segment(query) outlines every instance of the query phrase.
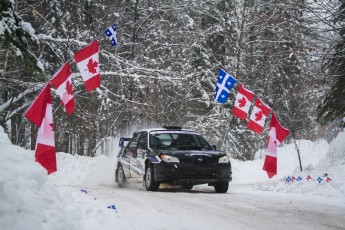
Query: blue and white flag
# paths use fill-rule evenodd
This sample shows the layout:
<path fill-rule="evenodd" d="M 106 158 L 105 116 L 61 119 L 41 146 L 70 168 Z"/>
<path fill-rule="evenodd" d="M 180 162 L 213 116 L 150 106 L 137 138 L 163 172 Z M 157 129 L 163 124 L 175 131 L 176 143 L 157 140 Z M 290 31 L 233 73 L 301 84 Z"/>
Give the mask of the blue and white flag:
<path fill-rule="evenodd" d="M 116 213 L 118 213 L 116 208 L 115 205 L 111 205 L 106 208 L 111 209 L 116 211 Z"/>
<path fill-rule="evenodd" d="M 320 177 L 318 177 L 317 180 L 319 183 L 319 184 L 324 180 Z"/>
<path fill-rule="evenodd" d="M 230 90 L 231 90 L 237 81 L 237 80 L 226 72 L 224 70 L 220 69 L 217 82 L 216 91 L 214 98 L 215 100 L 223 104 L 225 103 L 229 95 Z"/>
<path fill-rule="evenodd" d="M 105 32 L 106 36 L 111 40 L 112 44 L 112 46 L 116 46 L 118 42 L 117 41 L 117 35 L 116 26 L 114 23 L 112 26 L 107 28 Z"/>
<path fill-rule="evenodd" d="M 287 176 L 286 178 L 285 176 L 285 180 L 287 183 L 291 182 L 291 179 L 293 179 L 289 176 Z"/>

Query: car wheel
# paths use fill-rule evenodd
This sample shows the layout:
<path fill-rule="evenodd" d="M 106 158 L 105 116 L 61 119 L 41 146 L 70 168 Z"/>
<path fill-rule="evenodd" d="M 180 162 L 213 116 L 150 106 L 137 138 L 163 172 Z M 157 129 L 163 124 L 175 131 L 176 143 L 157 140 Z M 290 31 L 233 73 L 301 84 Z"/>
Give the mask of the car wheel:
<path fill-rule="evenodd" d="M 221 182 L 217 182 L 214 186 L 215 191 L 218 193 L 226 193 L 228 191 L 229 183 L 228 181 L 219 181 Z"/>
<path fill-rule="evenodd" d="M 123 168 L 121 164 L 119 164 L 116 173 L 117 171 L 116 175 L 117 181 L 119 187 L 124 187 L 125 183 L 126 183 L 126 179 L 124 173 Z"/>
<path fill-rule="evenodd" d="M 182 190 L 183 189 L 190 190 L 193 188 L 193 184 L 185 184 L 181 185 Z"/>
<path fill-rule="evenodd" d="M 159 187 L 159 183 L 156 183 L 154 180 L 154 172 L 153 167 L 150 163 L 149 166 L 148 164 L 145 171 L 144 182 L 145 186 L 147 191 L 157 191 Z"/>

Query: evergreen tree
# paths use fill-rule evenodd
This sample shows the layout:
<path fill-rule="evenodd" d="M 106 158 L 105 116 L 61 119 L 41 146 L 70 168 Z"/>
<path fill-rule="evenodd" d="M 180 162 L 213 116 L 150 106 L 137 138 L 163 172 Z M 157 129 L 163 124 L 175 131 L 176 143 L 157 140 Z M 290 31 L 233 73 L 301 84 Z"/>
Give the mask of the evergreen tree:
<path fill-rule="evenodd" d="M 33 28 L 30 23 L 23 19 L 19 14 L 15 8 L 14 1 L 4 0 L 0 2 L 0 50 L 1 54 L 0 59 L 0 123 L 10 134 L 10 138 L 12 142 L 19 145 L 23 145 L 25 141 L 26 128 L 22 114 L 28 104 L 29 99 L 41 88 L 34 83 L 42 79 L 43 65 L 35 52 L 38 46 L 38 41 Z M 11 126 L 7 127 L 8 121 L 11 121 Z"/>
<path fill-rule="evenodd" d="M 337 11 L 334 16 L 334 21 L 336 24 L 335 32 L 338 34 L 337 42 L 332 51 L 332 57 L 328 58 L 325 64 L 325 68 L 327 69 L 327 73 L 326 77 L 331 79 L 331 87 L 329 91 L 324 99 L 318 108 L 318 121 L 323 124 L 333 121 L 337 119 L 342 119 L 341 125 L 345 127 L 345 106 L 344 102 L 345 94 L 345 0 L 339 0 L 340 5 Z"/>

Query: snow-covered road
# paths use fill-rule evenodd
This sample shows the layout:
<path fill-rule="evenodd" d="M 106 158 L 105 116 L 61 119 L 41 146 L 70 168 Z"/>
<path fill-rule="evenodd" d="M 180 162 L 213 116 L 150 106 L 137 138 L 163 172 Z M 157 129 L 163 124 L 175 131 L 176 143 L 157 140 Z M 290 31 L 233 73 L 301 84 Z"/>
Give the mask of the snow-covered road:
<path fill-rule="evenodd" d="M 262 170 L 263 158 L 244 162 L 232 159 L 233 178 L 227 194 L 215 194 L 213 187 L 196 186 L 190 191 L 168 188 L 155 192 L 145 191 L 141 183 L 131 183 L 127 188 L 117 188 L 114 176 L 116 161 L 114 156 L 98 156 L 93 158 L 57 152 L 58 171 L 47 176 L 45 171 L 34 159 L 34 152 L 12 145 L 0 127 L 0 143 L 2 147 L 0 153 L 0 230 L 20 230 L 24 229 L 47 230 L 107 230 L 111 229 L 138 230 L 186 229 L 190 230 L 248 229 L 265 230 L 270 229 L 279 230 L 292 229 L 296 230 L 345 229 L 345 132 L 341 133 L 330 146 L 324 141 L 315 142 L 301 141 L 300 145 L 304 167 L 304 172 L 300 172 L 293 143 L 279 148 L 278 175 L 269 180 L 266 173 Z M 288 175 L 301 179 L 287 182 Z M 116 205 L 117 211 L 107 208 Z M 326 177 L 330 179 L 327 183 Z"/>
<path fill-rule="evenodd" d="M 96 209 L 84 213 L 84 219 L 88 219 L 90 223 L 85 223 L 85 229 L 106 229 L 113 224 L 118 229 L 196 229 L 294 229 L 345 229 L 345 204 L 333 203 L 328 199 L 324 201 L 320 198 L 270 192 L 253 191 L 252 186 L 231 185 L 227 194 L 218 194 L 214 192 L 213 187 L 197 186 L 190 191 L 173 188 L 163 189 L 157 192 L 148 192 L 139 184 L 133 184 L 126 188 L 100 186 L 92 188 L 86 188 L 89 192 L 86 199 L 95 199 L 97 204 L 116 204 L 118 212 L 110 211 L 103 218 L 103 222 L 94 223 L 94 219 L 99 220 L 99 214 L 103 215 L 103 211 L 97 213 L 97 205 L 88 207 Z"/>

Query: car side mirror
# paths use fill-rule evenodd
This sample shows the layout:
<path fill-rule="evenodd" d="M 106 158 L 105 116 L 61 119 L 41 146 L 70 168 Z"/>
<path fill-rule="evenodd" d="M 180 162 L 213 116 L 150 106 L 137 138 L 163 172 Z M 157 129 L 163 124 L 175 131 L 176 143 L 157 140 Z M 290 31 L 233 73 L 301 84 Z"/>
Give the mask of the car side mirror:
<path fill-rule="evenodd" d="M 124 139 L 122 136 L 119 141 L 119 147 L 122 148 L 124 147 Z"/>
<path fill-rule="evenodd" d="M 210 146 L 214 149 L 212 150 L 216 150 L 216 148 L 217 150 L 216 145 L 215 145 Z"/>
<path fill-rule="evenodd" d="M 125 143 L 125 141 L 130 141 L 130 138 L 121 137 L 119 141 L 119 147 L 122 148 L 124 147 Z"/>

